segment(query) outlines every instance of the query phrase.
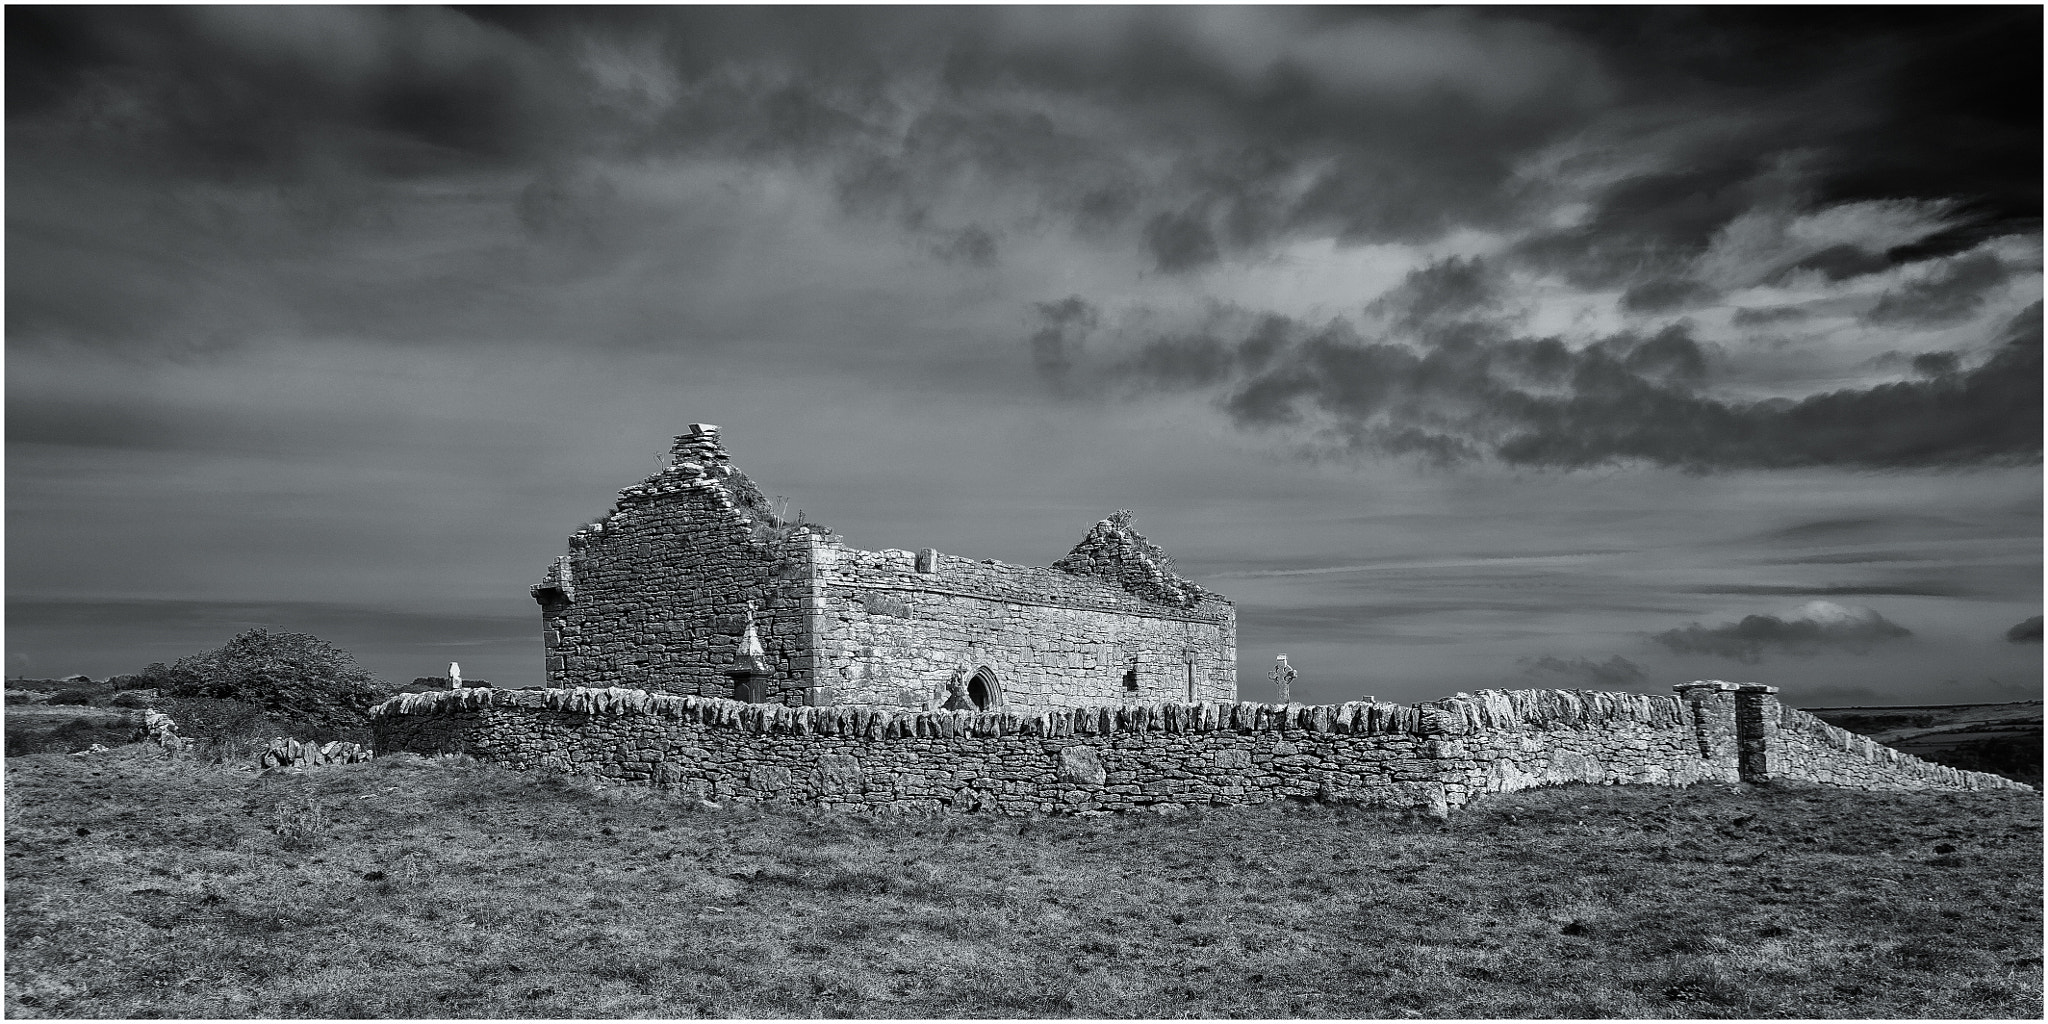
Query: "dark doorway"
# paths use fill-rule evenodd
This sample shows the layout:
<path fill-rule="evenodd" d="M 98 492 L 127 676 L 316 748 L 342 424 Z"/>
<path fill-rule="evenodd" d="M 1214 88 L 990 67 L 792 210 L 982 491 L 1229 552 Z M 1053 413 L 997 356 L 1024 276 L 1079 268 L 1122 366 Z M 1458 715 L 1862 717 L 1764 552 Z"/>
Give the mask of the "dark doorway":
<path fill-rule="evenodd" d="M 994 674 L 988 667 L 980 667 L 969 682 L 968 695 L 977 708 L 985 710 L 1001 702 L 1000 687 Z"/>

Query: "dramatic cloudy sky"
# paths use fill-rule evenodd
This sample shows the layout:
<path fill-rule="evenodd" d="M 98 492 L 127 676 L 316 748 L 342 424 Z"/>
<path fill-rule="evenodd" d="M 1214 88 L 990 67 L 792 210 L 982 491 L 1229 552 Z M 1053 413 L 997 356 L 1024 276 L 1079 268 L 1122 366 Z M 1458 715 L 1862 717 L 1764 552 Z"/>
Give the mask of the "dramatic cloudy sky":
<path fill-rule="evenodd" d="M 2042 687 L 2041 12 L 2038 8 L 1745 10 L 1113 9 L 51 9 L 6 9 L 6 669 L 10 675 L 114 674 L 215 646 L 248 624 L 319 633 L 398 681 L 462 660 L 467 674 L 515 684 L 539 680 L 538 614 L 525 593 L 573 530 L 649 471 L 688 422 L 720 423 L 740 466 L 860 548 L 924 548 L 1043 566 L 1119 507 L 1190 576 L 1239 603 L 1241 691 L 1258 696 L 1275 652 L 1290 654 L 1305 698 L 1422 698 L 1489 685 L 1664 689 L 1688 678 L 1762 679 L 1804 704 L 2038 698 Z"/>

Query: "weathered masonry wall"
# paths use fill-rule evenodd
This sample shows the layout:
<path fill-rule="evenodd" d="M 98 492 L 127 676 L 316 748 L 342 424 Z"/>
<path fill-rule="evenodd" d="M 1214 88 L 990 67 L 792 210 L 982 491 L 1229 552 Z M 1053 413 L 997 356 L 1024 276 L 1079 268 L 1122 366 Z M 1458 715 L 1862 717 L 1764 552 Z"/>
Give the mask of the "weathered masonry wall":
<path fill-rule="evenodd" d="M 1148 600 L 1111 583 L 1055 569 L 1013 566 L 929 552 L 868 552 L 834 546 L 817 557 L 825 614 L 817 631 L 818 661 L 844 703 L 920 708 L 944 704 L 949 679 L 987 669 L 998 682 L 1000 704 L 1030 709 L 1105 704 L 1235 700 L 1235 613 L 1229 603 L 1208 595 L 1185 609 Z"/>
<path fill-rule="evenodd" d="M 817 540 L 809 531 L 776 527 L 757 488 L 731 465 L 713 432 L 679 439 L 670 466 L 642 483 L 623 490 L 609 515 L 577 532 L 541 584 L 531 588 L 542 609 L 548 685 L 556 687 L 629 687 L 676 694 L 730 696 L 733 682 L 727 673 L 744 626 L 746 601 L 754 600 L 757 630 L 774 671 L 770 691 L 780 703 L 803 703 L 812 697 L 810 560 Z"/>
<path fill-rule="evenodd" d="M 1387 806 L 1456 808 L 1481 795 L 1559 783 L 1656 784 L 1800 778 L 1870 789 L 2027 789 L 2000 777 L 1956 770 L 1849 742 L 1837 746 L 1793 716 L 1791 728 L 1769 689 L 1712 682 L 1669 696 L 1553 691 L 1488 691 L 1415 705 L 1360 703 L 1326 706 L 1207 703 L 1052 709 L 1033 714 L 775 706 L 624 690 L 476 690 L 406 695 L 381 705 L 374 716 L 379 751 L 461 752 L 517 768 L 572 772 L 682 788 L 716 799 L 787 801 L 847 809 L 985 809 L 1024 812 L 1124 809 L 1153 804 L 1247 804 L 1301 797 Z M 1778 729 L 1762 738 L 1762 779 L 1743 770 L 1742 702 L 1767 711 Z"/>
<path fill-rule="evenodd" d="M 667 468 L 621 493 L 610 514 L 578 531 L 533 593 L 542 610 L 549 687 L 618 687 L 705 697 L 734 697 L 735 656 L 750 612 L 771 674 L 752 699 L 787 705 L 863 704 L 928 709 L 949 703 L 1025 709 L 1092 704 L 1235 699 L 1235 612 L 1229 601 L 1173 574 L 1170 559 L 1131 528 L 1128 511 L 1103 520 L 1054 568 L 1033 568 L 924 552 L 869 552 L 847 547 L 818 527 L 785 522 L 753 483 L 732 465 L 714 426 L 698 424 L 676 440 Z"/>

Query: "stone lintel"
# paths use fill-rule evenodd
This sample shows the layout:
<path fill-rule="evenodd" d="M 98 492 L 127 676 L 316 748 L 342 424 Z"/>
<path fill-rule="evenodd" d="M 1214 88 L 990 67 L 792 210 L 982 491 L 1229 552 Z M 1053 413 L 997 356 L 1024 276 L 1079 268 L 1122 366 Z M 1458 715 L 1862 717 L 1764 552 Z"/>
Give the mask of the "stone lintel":
<path fill-rule="evenodd" d="M 1696 680 L 1685 683 L 1674 684 L 1673 689 L 1681 693 L 1696 689 L 1705 689 L 1721 691 L 1734 691 L 1746 684 L 1739 684 L 1717 680 Z"/>

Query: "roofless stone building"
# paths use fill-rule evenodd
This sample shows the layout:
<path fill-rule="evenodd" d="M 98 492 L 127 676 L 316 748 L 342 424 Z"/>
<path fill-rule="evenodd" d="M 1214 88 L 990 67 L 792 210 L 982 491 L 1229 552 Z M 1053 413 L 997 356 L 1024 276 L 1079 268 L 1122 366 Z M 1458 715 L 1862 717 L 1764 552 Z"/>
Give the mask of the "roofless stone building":
<path fill-rule="evenodd" d="M 1176 575 L 1164 554 L 1131 528 L 1129 511 L 1099 522 L 1070 553 L 1049 567 L 1026 567 L 924 551 L 853 549 L 817 525 L 787 521 L 725 453 L 715 425 L 695 424 L 675 442 L 667 468 L 623 491 L 608 516 L 577 531 L 532 594 L 542 607 L 548 686 L 630 688 L 776 704 L 1039 710 L 1060 707 L 1236 700 L 1235 610 L 1228 600 Z"/>

